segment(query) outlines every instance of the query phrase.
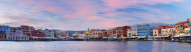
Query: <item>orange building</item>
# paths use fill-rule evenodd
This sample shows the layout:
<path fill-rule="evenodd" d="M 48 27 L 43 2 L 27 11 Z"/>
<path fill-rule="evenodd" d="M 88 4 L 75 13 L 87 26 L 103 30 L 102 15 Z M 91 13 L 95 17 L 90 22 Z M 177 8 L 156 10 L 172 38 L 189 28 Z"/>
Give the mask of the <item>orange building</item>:
<path fill-rule="evenodd" d="M 127 29 L 131 29 L 131 27 L 129 26 L 124 26 L 122 27 L 116 27 L 113 31 L 113 37 L 114 37 L 118 38 L 122 36 L 123 37 L 127 37 Z"/>
<path fill-rule="evenodd" d="M 174 28 L 172 27 L 174 26 L 158 26 L 158 36 L 164 36 L 164 34 L 162 34 L 162 29 Z"/>

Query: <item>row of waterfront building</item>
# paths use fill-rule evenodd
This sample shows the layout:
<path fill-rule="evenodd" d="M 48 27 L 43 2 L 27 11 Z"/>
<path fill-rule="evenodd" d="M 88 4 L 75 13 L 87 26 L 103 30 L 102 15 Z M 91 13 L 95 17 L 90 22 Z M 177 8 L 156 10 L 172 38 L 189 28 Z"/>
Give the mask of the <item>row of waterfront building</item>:
<path fill-rule="evenodd" d="M 47 29 L 41 30 L 43 29 L 37 29 L 37 30 L 33 27 L 32 26 L 22 25 L 19 27 L 12 27 L 4 25 L 0 25 L 0 39 L 3 40 L 113 40 L 122 39 L 139 38 L 146 38 L 148 39 L 150 37 L 154 38 L 159 37 L 181 37 L 188 36 L 186 37 L 191 38 L 191 34 L 190 36 L 191 30 L 191 18 L 190 18 L 185 21 L 177 23 L 172 26 L 167 25 L 163 26 L 159 26 L 141 25 L 137 25 L 136 27 L 132 27 L 128 26 L 117 27 L 111 30 L 99 29 L 88 29 L 88 31 L 83 31 L 71 33 L 67 33 L 64 31 L 52 29 Z"/>

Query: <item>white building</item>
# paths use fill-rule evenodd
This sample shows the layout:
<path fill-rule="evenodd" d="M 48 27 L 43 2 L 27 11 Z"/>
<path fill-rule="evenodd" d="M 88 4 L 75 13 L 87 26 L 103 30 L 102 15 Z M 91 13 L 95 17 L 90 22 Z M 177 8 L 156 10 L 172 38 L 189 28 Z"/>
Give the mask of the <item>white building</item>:
<path fill-rule="evenodd" d="M 131 35 L 135 35 L 136 37 L 137 33 L 137 27 L 135 27 L 131 28 L 132 33 L 131 34 Z"/>
<path fill-rule="evenodd" d="M 29 37 L 28 36 L 23 34 L 22 30 L 16 30 L 16 32 L 10 33 L 9 34 L 9 39 L 12 40 L 29 40 Z"/>
<path fill-rule="evenodd" d="M 54 37 L 54 32 L 50 31 L 52 30 L 45 29 L 44 31 L 43 29 L 43 33 L 45 33 L 47 37 Z"/>
<path fill-rule="evenodd" d="M 169 36 L 173 35 L 173 31 L 175 31 L 175 28 L 168 28 L 167 31 L 167 36 Z"/>
<path fill-rule="evenodd" d="M 127 29 L 127 37 L 131 37 L 132 35 L 132 29 Z"/>

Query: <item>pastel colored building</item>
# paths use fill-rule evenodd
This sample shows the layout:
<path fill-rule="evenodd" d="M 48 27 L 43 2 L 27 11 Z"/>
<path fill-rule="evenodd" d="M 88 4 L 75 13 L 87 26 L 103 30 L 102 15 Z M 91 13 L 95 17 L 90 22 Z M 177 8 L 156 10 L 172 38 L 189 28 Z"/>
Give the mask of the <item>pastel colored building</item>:
<path fill-rule="evenodd" d="M 93 31 L 92 34 L 93 35 L 92 38 L 100 38 L 100 40 L 103 36 L 103 32 L 101 31 Z"/>
<path fill-rule="evenodd" d="M 8 39 L 8 35 L 3 31 L 0 31 L 0 39 Z"/>
<path fill-rule="evenodd" d="M 22 30 L 16 30 L 15 32 L 9 33 L 9 39 L 12 40 L 29 40 L 29 37 L 28 36 L 23 34 Z"/>
<path fill-rule="evenodd" d="M 153 29 L 153 36 L 159 36 L 158 33 L 158 29 Z"/>
<path fill-rule="evenodd" d="M 126 37 L 127 37 L 127 29 L 131 29 L 131 27 L 129 26 L 125 26 L 121 27 L 116 27 L 113 31 L 113 38 Z"/>
<path fill-rule="evenodd" d="M 166 25 L 167 26 L 158 26 L 158 35 L 161 36 L 166 36 L 162 34 L 162 29 L 174 28 L 172 27 L 174 26 L 170 26 Z"/>
<path fill-rule="evenodd" d="M 108 38 L 107 31 L 103 31 L 103 38 Z"/>
<path fill-rule="evenodd" d="M 81 32 L 74 32 L 72 35 L 73 38 L 77 38 L 84 39 L 84 36 L 85 32 L 83 31 Z"/>
<path fill-rule="evenodd" d="M 131 37 L 132 35 L 132 30 L 131 29 L 127 29 L 127 37 Z"/>
<path fill-rule="evenodd" d="M 93 37 L 92 33 L 94 32 L 91 31 L 87 31 L 85 34 L 85 39 L 88 39 Z"/>
<path fill-rule="evenodd" d="M 58 38 L 62 36 L 64 37 L 64 35 L 65 31 L 57 30 L 55 29 L 50 30 L 54 33 L 54 37 L 57 37 Z"/>
<path fill-rule="evenodd" d="M 161 31 L 162 36 L 167 36 L 167 30 L 169 29 L 163 29 L 161 30 L 162 32 Z"/>
<path fill-rule="evenodd" d="M 54 37 L 54 32 L 50 31 L 52 30 L 46 29 L 42 31 L 44 32 L 42 33 L 45 33 L 47 37 Z"/>
<path fill-rule="evenodd" d="M 137 30 L 137 35 L 140 36 L 153 36 L 153 29 L 158 29 L 158 27 L 152 26 L 151 27 L 148 23 L 147 25 L 138 25 Z"/>
<path fill-rule="evenodd" d="M 133 36 L 137 36 L 137 27 L 132 27 L 134 28 L 131 28 L 132 33 L 130 34 Z"/>
<path fill-rule="evenodd" d="M 34 30 L 35 30 L 35 28 L 31 26 L 23 25 L 20 26 L 20 27 L 24 34 L 25 33 L 29 33 Z"/>
<path fill-rule="evenodd" d="M 184 31 L 185 34 L 190 34 L 190 30 L 191 28 L 185 28 Z"/>
<path fill-rule="evenodd" d="M 185 21 L 177 23 L 175 25 L 176 34 L 174 35 L 181 35 L 179 34 L 184 33 L 184 29 L 187 28 L 189 28 L 190 24 L 189 26 L 189 20 L 187 21 Z"/>
<path fill-rule="evenodd" d="M 10 27 L 6 25 L 0 25 L 0 31 L 4 32 L 6 34 L 10 33 Z"/>
<path fill-rule="evenodd" d="M 12 33 L 17 31 L 15 30 L 21 30 L 21 28 L 19 27 L 10 27 L 10 32 Z"/>
<path fill-rule="evenodd" d="M 167 36 L 174 36 L 175 32 L 175 28 L 168 28 L 167 31 Z"/>
<path fill-rule="evenodd" d="M 47 37 L 45 33 L 41 32 L 44 30 L 39 29 L 37 30 L 33 30 L 29 33 L 25 33 L 25 35 L 29 36 L 30 38 L 37 37 Z"/>
<path fill-rule="evenodd" d="M 113 30 L 107 30 L 107 36 L 108 38 L 112 38 L 113 36 Z"/>

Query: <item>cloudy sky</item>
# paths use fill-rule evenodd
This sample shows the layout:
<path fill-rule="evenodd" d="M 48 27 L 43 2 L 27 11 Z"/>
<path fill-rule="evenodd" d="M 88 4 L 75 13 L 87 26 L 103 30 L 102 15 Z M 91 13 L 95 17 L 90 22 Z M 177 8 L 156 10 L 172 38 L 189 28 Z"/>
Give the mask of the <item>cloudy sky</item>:
<path fill-rule="evenodd" d="M 47 28 L 51 29 L 72 30 L 87 30 L 87 28 L 96 29 L 94 28 L 105 29 L 112 28 L 114 27 L 126 25 L 131 25 L 145 23 L 162 23 L 173 24 L 182 21 L 186 20 L 186 19 L 191 17 L 191 5 L 190 0 L 0 0 L 0 24 L 3 25 L 15 26 L 26 25 L 34 26 L 36 28 L 43 28 L 41 29 Z"/>

